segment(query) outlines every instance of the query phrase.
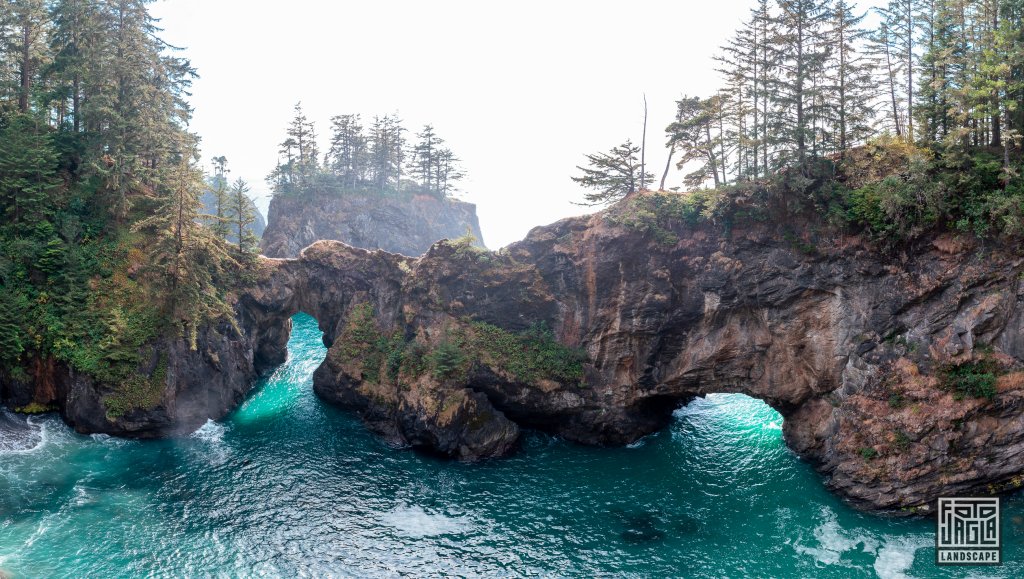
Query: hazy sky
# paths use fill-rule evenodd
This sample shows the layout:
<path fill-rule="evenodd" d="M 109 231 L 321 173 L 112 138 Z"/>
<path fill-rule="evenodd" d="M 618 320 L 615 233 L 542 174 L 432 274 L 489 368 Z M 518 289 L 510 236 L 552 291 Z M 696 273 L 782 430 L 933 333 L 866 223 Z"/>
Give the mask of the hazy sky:
<path fill-rule="evenodd" d="M 366 121 L 376 114 L 398 112 L 412 132 L 429 122 L 462 160 L 469 177 L 461 183 L 462 198 L 476 204 L 486 244 L 493 250 L 523 237 L 532 227 L 591 210 L 574 204 L 585 192 L 570 180 L 585 153 L 605 150 L 631 137 L 639 144 L 642 130 L 644 92 L 648 102 L 648 166 L 659 177 L 666 161 L 664 129 L 674 115 L 674 102 L 683 94 L 709 96 L 720 83 L 712 56 L 748 13 L 753 0 L 672 1 L 634 0 L 630 2 L 525 0 L 515 2 L 379 0 L 345 1 L 162 0 L 152 6 L 170 43 L 183 47 L 199 72 L 191 101 L 195 109 L 193 129 L 202 136 L 205 159 L 225 154 L 232 176 L 249 180 L 265 213 L 268 196 L 264 178 L 274 166 L 294 104 L 301 100 L 326 149 L 330 116 L 360 112 Z"/>

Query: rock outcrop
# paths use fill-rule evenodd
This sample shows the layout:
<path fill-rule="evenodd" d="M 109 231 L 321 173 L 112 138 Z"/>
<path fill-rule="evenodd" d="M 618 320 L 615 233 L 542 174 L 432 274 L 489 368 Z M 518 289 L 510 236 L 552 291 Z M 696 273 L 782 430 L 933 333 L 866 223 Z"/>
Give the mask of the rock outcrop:
<path fill-rule="evenodd" d="M 68 424 L 82 434 L 100 433 L 133 438 L 161 438 L 191 433 L 211 419 L 219 419 L 238 406 L 254 385 L 260 373 L 283 362 L 290 323 L 277 324 L 266 332 L 260 332 L 245 309 L 239 309 L 239 325 L 246 329 L 241 332 L 228 322 L 204 328 L 197 337 L 196 348 L 192 349 L 187 339 L 176 337 L 165 338 L 143 348 L 142 361 L 132 382 L 115 387 L 54 361 L 31 363 L 27 374 L 20 377 L 0 374 L 0 403 L 19 411 L 58 410 Z M 269 357 L 262 357 L 261 344 L 271 344 Z"/>
<path fill-rule="evenodd" d="M 514 449 L 522 428 L 540 429 L 585 444 L 623 445 L 664 427 L 679 404 L 712 392 L 740 392 L 764 400 L 783 415 L 786 444 L 823 474 L 827 485 L 859 508 L 907 513 L 925 513 L 939 494 L 1003 493 L 1024 484 L 1024 260 L 1015 249 L 946 234 L 929 238 L 897 255 L 883 253 L 856 236 L 821 233 L 818 238 L 786 236 L 767 222 L 724 225 L 660 213 L 640 196 L 596 215 L 568 219 L 532 230 L 526 239 L 494 253 L 461 242 L 439 241 L 418 259 L 321 240 L 302 251 L 297 259 L 265 259 L 257 283 L 237 300 L 241 336 L 227 327 L 211 330 L 196 352 L 174 350 L 165 395 L 150 414 L 126 414 L 113 424 L 84 400 L 103 397 L 83 384 L 55 383 L 33 399 L 52 398 L 79 429 L 138 435 L 174 431 L 178 421 L 214 416 L 239 399 L 257 371 L 284 360 L 290 315 L 302 311 L 317 318 L 329 351 L 313 382 L 318 396 L 358 412 L 369 427 L 394 442 L 465 460 L 502 456 Z"/>
<path fill-rule="evenodd" d="M 586 444 L 624 444 L 664 427 L 677 406 L 709 392 L 740 392 L 763 400 L 783 414 L 786 443 L 827 477 L 826 484 L 860 508 L 923 512 L 940 493 L 1000 492 L 1020 486 L 1024 472 L 1024 265 L 1014 250 L 941 235 L 905 255 L 886 256 L 853 235 L 818 240 L 784 239 L 773 226 L 755 223 L 725 232 L 721 226 L 668 221 L 644 227 L 616 225 L 621 206 L 602 214 L 565 220 L 533 230 L 526 239 L 495 254 L 444 241 L 416 259 L 324 241 L 307 248 L 298 259 L 270 261 L 261 288 L 245 297 L 246 306 L 265 318 L 305 311 L 317 317 L 331 348 L 314 381 L 321 397 L 359 411 L 370 427 L 394 441 L 468 460 L 501 455 L 513 448 L 521 428 L 537 428 Z M 950 386 L 954 370 L 982 367 L 997 389 L 991 399 Z M 563 349 L 522 337 L 539 325 L 546 326 Z M 572 370 L 573 351 L 584 360 Z"/>
<path fill-rule="evenodd" d="M 475 237 L 479 246 L 484 247 L 475 205 L 457 200 L 443 200 L 427 195 L 367 193 L 343 193 L 323 192 L 310 196 L 274 196 L 269 207 L 267 229 L 263 232 L 262 253 L 269 257 L 296 257 L 303 248 L 319 240 L 339 240 L 354 246 L 388 251 L 413 256 L 421 255 L 437 240 L 458 238 L 470 233 Z"/>

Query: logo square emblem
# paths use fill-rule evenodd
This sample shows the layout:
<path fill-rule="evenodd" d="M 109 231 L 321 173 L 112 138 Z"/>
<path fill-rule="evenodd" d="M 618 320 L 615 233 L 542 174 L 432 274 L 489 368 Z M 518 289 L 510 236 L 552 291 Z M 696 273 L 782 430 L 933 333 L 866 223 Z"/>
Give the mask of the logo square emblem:
<path fill-rule="evenodd" d="M 936 564 L 941 565 L 1000 565 L 1002 561 L 1002 541 L 1000 523 L 1000 499 L 996 497 L 946 497 L 938 499 L 936 547 Z"/>

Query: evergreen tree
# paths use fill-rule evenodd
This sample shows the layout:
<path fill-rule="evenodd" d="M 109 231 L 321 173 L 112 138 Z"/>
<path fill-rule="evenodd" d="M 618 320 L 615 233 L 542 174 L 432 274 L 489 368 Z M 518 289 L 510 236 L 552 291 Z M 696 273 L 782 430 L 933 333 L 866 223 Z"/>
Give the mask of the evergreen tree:
<path fill-rule="evenodd" d="M 583 172 L 582 176 L 570 178 L 575 182 L 586 188 L 595 189 L 596 192 L 585 194 L 585 205 L 606 205 L 614 203 L 629 194 L 638 191 L 641 183 L 641 167 L 638 157 L 641 148 L 629 140 L 605 153 L 594 153 L 586 156 L 588 163 L 586 167 L 580 166 L 576 168 Z M 648 173 L 646 179 L 653 178 Z"/>
<path fill-rule="evenodd" d="M 861 50 L 868 38 L 868 31 L 860 27 L 865 15 L 855 16 L 851 4 L 845 0 L 837 0 L 828 12 L 830 16 L 824 38 L 830 50 L 824 71 L 825 85 L 822 90 L 825 115 L 829 123 L 830 143 L 826 150 L 838 151 L 842 155 L 853 145 L 862 141 L 872 134 L 873 107 L 876 91 L 873 72 L 878 64 Z"/>
<path fill-rule="evenodd" d="M 429 194 L 437 194 L 439 190 L 437 176 L 438 176 L 439 156 L 444 140 L 439 138 L 434 130 L 433 126 L 428 124 L 417 134 L 418 142 L 414 147 L 412 161 L 414 175 L 419 178 L 423 191 Z"/>
<path fill-rule="evenodd" d="M 717 121 L 720 117 L 721 100 L 718 96 L 707 99 L 685 96 L 677 102 L 677 120 L 666 129 L 670 136 L 669 143 L 682 152 L 678 167 L 682 168 L 693 162 L 700 163 L 699 168 L 687 175 L 684 181 L 688 186 L 699 186 L 711 178 L 716 188 L 725 183 L 725 167 L 720 158 L 723 136 Z"/>
<path fill-rule="evenodd" d="M 339 181 L 343 187 L 354 189 L 364 183 L 366 177 L 368 158 L 367 140 L 360 122 L 360 114 L 336 116 L 332 118 L 332 131 L 331 144 L 325 163 L 326 167 Z"/>
<path fill-rule="evenodd" d="M 228 216 L 229 207 L 231 203 L 227 177 L 228 170 L 226 157 L 221 156 L 213 158 L 214 172 L 211 185 L 211 190 L 214 197 L 214 213 L 209 221 L 211 229 L 216 237 L 220 239 L 226 238 L 230 231 L 230 220 Z"/>
<path fill-rule="evenodd" d="M 815 142 L 816 136 L 813 130 L 815 118 L 819 115 L 820 89 L 813 81 L 821 75 L 827 56 L 822 37 L 828 13 L 824 0 L 778 0 L 779 12 L 775 20 L 776 28 L 776 63 L 783 73 L 774 81 L 773 99 L 781 114 L 777 120 L 778 135 L 787 149 L 788 156 L 802 162 Z"/>
<path fill-rule="evenodd" d="M 136 223 L 134 229 L 148 232 L 154 237 L 149 252 L 149 262 L 167 298 L 168 314 L 195 350 L 199 327 L 208 320 L 219 318 L 233 319 L 233 311 L 216 290 L 217 282 L 227 277 L 227 269 L 237 269 L 238 265 L 226 252 L 222 238 L 215 236 L 211 230 L 199 225 L 202 203 L 199 195 L 203 187 L 202 173 L 194 164 L 198 157 L 194 138 L 183 134 L 180 146 L 182 151 L 160 168 L 161 204 L 152 215 Z"/>
<path fill-rule="evenodd" d="M 403 165 L 405 158 L 405 140 L 403 135 L 405 131 L 399 118 L 395 115 L 386 115 L 382 117 L 375 115 L 369 137 L 369 168 L 370 178 L 377 191 L 399 190 Z"/>
<path fill-rule="evenodd" d="M 914 76 L 916 68 L 916 38 L 918 29 L 916 19 L 915 0 L 889 0 L 887 6 L 878 10 L 883 22 L 878 40 L 886 60 L 886 70 L 896 132 L 908 140 L 914 140 Z"/>
<path fill-rule="evenodd" d="M 58 154 L 54 147 L 50 130 L 41 122 L 29 114 L 15 113 L 0 131 L 0 205 L 3 209 L 5 222 L 15 229 L 14 234 L 33 236 L 37 224 L 47 219 L 57 203 L 57 196 L 60 184 L 57 174 Z"/>
<path fill-rule="evenodd" d="M 5 14 L 4 27 L 8 29 L 3 38 L 4 42 L 3 51 L 12 57 L 11 62 L 15 63 L 17 85 L 14 91 L 17 96 L 17 109 L 23 113 L 28 113 L 33 95 L 33 89 L 38 73 L 50 57 L 47 35 L 50 27 L 46 2 L 42 0 L 4 0 L 0 5 L 0 14 Z"/>
<path fill-rule="evenodd" d="M 254 260 L 257 247 L 257 239 L 250 229 L 256 220 L 255 212 L 248 194 L 250 188 L 244 180 L 239 177 L 231 187 L 230 196 L 231 205 L 230 210 L 231 217 L 237 237 L 237 249 L 240 260 L 244 262 L 250 262 Z"/>

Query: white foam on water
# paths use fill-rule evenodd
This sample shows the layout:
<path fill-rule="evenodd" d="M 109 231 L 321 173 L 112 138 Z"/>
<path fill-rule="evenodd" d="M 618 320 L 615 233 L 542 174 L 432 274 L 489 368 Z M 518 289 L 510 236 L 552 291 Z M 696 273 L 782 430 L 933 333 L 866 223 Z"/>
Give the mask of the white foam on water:
<path fill-rule="evenodd" d="M 802 544 L 799 539 L 793 543 L 793 547 L 796 552 L 814 558 L 817 563 L 824 565 L 835 565 L 848 566 L 849 563 L 842 561 L 843 554 L 855 550 L 859 546 L 863 545 L 862 550 L 867 553 L 875 553 L 879 545 L 877 540 L 859 530 L 847 530 L 842 528 L 838 522 L 836 513 L 825 507 L 821 512 L 824 521 L 813 530 L 814 537 L 818 544 L 814 546 Z"/>
<path fill-rule="evenodd" d="M 781 431 L 782 429 L 782 424 L 779 422 L 775 421 L 771 421 L 771 422 L 766 425 L 765 424 L 765 429 L 768 430 L 774 430 Z"/>
<path fill-rule="evenodd" d="M 226 429 L 225 425 L 209 420 L 205 424 L 191 434 L 189 437 L 211 443 L 221 443 Z"/>
<path fill-rule="evenodd" d="M 906 573 L 913 564 L 916 553 L 919 549 L 934 544 L 934 539 L 923 536 L 897 537 L 886 536 L 883 546 L 879 551 L 873 567 L 875 572 L 880 579 L 913 579 Z"/>
<path fill-rule="evenodd" d="M 90 494 L 89 490 L 80 484 L 76 484 L 73 489 L 75 496 L 71 499 L 70 504 L 75 507 L 80 507 L 98 502 L 96 498 Z"/>
<path fill-rule="evenodd" d="M 417 538 L 466 533 L 472 529 L 472 523 L 465 517 L 451 517 L 441 514 L 433 514 L 429 513 L 419 506 L 403 506 L 384 514 L 381 518 L 383 523 L 395 529 L 401 534 L 413 538 Z"/>
<path fill-rule="evenodd" d="M 10 431 L 0 430 L 0 455 L 27 454 L 35 453 L 45 447 L 49 439 L 47 426 L 46 422 L 38 424 L 30 417 L 24 420 L 27 427 L 23 429 L 19 426 L 16 431 Z M 27 446 L 34 438 L 39 439 L 33 445 Z M 11 420 L 17 420 L 17 418 L 12 418 L 8 415 Z"/>
<path fill-rule="evenodd" d="M 645 437 L 626 445 L 626 448 L 631 449 L 635 449 L 643 447 L 645 444 Z"/>
<path fill-rule="evenodd" d="M 223 440 L 227 427 L 223 424 L 208 420 L 205 424 L 191 434 L 189 437 L 200 442 L 203 449 L 201 453 L 206 461 L 213 466 L 218 466 L 224 464 L 229 458 L 229 450 Z"/>

